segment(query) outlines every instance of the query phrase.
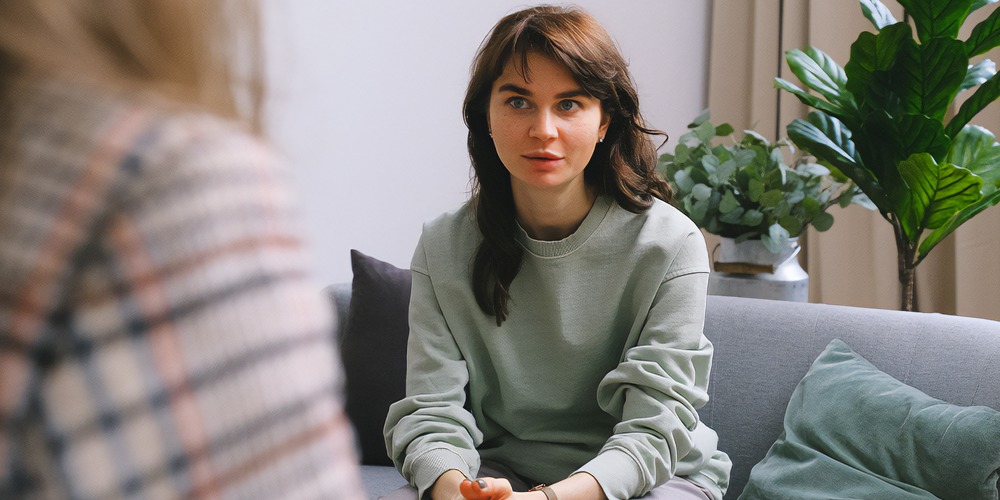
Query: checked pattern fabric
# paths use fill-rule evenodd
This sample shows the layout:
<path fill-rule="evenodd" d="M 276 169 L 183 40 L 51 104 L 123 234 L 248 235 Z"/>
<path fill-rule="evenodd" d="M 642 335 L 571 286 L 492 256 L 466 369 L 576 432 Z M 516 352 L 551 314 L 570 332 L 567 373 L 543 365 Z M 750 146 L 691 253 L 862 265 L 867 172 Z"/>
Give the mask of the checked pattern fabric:
<path fill-rule="evenodd" d="M 311 278 L 282 164 L 260 140 L 231 123 L 200 113 L 98 92 L 79 84 L 51 81 L 12 90 L 15 104 L 2 109 L 0 156 L 0 498 L 362 498 L 350 425 L 342 412 L 340 358 L 330 340 L 331 310 Z"/>

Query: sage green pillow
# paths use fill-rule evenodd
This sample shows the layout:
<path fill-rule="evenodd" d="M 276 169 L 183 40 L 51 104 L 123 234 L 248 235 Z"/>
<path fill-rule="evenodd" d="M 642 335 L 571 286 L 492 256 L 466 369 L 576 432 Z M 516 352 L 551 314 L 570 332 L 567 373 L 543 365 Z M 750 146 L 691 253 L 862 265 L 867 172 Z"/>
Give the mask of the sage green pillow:
<path fill-rule="evenodd" d="M 998 498 L 998 470 L 1000 466 L 1000 412 L 984 406 L 961 407 L 938 400 L 883 373 L 839 340 L 834 340 L 823 351 L 793 392 L 784 419 L 784 430 L 762 461 L 752 469 L 748 484 L 740 499 L 911 499 L 936 498 L 969 500 Z"/>

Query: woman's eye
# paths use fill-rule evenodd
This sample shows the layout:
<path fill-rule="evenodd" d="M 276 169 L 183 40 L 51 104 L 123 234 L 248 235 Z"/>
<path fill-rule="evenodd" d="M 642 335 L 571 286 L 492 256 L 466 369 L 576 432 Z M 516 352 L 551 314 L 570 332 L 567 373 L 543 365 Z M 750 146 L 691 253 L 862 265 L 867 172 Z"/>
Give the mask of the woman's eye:
<path fill-rule="evenodd" d="M 527 100 L 521 97 L 513 97 L 507 101 L 510 106 L 515 109 L 523 109 L 528 107 Z"/>
<path fill-rule="evenodd" d="M 567 100 L 565 101 L 561 101 L 558 106 L 560 110 L 565 111 L 571 111 L 580 108 L 580 104 L 577 101 Z"/>

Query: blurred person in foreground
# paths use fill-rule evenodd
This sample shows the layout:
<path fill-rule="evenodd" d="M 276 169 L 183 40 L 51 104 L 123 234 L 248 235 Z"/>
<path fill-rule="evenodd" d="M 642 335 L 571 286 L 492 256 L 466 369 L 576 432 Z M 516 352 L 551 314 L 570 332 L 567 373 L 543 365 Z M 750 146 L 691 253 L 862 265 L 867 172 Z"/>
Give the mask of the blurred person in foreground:
<path fill-rule="evenodd" d="M 13 0 L 0 4 L 0 498 L 362 498 L 352 436 L 340 399 L 342 375 L 329 338 L 332 312 L 309 275 L 283 164 L 256 135 L 261 97 L 257 9 L 252 1 L 168 0 Z"/>

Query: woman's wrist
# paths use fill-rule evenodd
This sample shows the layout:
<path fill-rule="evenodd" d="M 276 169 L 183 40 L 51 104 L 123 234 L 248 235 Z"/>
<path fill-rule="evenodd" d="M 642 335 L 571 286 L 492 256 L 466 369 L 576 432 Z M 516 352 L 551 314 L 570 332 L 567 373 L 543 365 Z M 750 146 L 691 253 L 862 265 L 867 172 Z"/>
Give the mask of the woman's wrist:
<path fill-rule="evenodd" d="M 440 475 L 430 489 L 431 497 L 434 500 L 450 500 L 463 498 L 460 491 L 459 487 L 462 481 L 466 479 L 465 474 L 456 469 L 450 469 Z"/>
<path fill-rule="evenodd" d="M 583 498 L 599 500 L 606 500 L 607 498 L 598 480 L 592 474 L 585 472 L 578 472 L 569 476 L 569 477 L 550 486 L 551 492 L 558 498 Z M 543 493 L 542 497 L 537 500 L 549 500 L 547 496 Z"/>
<path fill-rule="evenodd" d="M 555 492 L 552 487 L 542 484 L 529 489 L 529 493 L 542 493 L 542 498 L 537 495 L 533 495 L 533 499 L 540 500 L 543 498 L 546 500 L 559 500 Z"/>

